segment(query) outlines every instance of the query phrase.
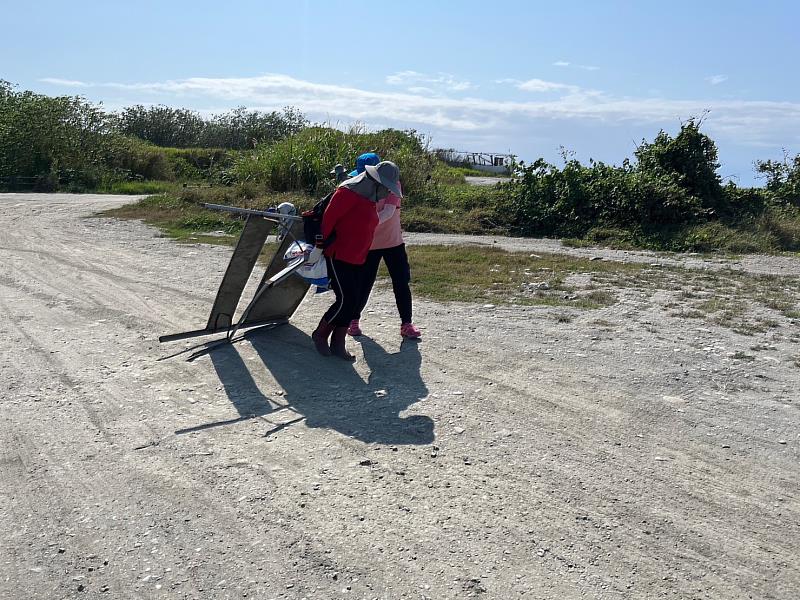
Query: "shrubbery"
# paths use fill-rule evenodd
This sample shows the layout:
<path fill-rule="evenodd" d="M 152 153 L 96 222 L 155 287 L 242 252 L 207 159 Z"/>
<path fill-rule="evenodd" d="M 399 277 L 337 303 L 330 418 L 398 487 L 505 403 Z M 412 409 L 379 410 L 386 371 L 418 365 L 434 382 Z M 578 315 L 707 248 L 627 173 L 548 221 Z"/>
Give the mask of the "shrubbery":
<path fill-rule="evenodd" d="M 101 177 L 103 162 L 102 142 L 108 130 L 104 112 L 77 97 L 49 97 L 28 92 L 16 92 L 8 82 L 0 81 L 0 178 L 31 178 L 35 186 L 44 190 L 57 188 L 61 177 L 76 180 L 83 179 L 89 185 L 95 184 Z"/>
<path fill-rule="evenodd" d="M 186 148 L 204 147 L 208 148 L 245 149 L 254 147 L 260 143 L 270 143 L 290 136 L 300 131 L 308 124 L 303 114 L 291 107 L 284 108 L 282 112 L 269 112 L 249 111 L 242 107 L 206 119 L 194 111 L 163 106 L 146 107 L 137 105 L 124 109 L 113 117 L 114 128 L 124 135 L 133 136 L 161 147 Z"/>
<path fill-rule="evenodd" d="M 231 151 L 215 148 L 162 148 L 133 137 L 111 134 L 105 139 L 104 162 L 118 178 L 170 181 L 212 180 L 223 176 L 225 170 L 231 163 Z"/>
<path fill-rule="evenodd" d="M 734 213 L 717 173 L 716 148 L 712 140 L 700 132 L 696 123 L 690 120 L 675 138 L 661 131 L 653 143 L 643 142 L 636 153 L 636 162 L 625 161 L 619 167 L 593 161 L 586 166 L 564 154 L 565 163 L 562 169 L 540 159 L 528 167 L 524 163 L 518 166 L 511 183 L 507 186 L 509 209 L 514 216 L 515 230 L 526 235 L 582 236 L 595 226 L 651 229 L 683 225 Z"/>
<path fill-rule="evenodd" d="M 800 245 L 800 212 L 790 207 L 800 207 L 800 155 L 792 162 L 775 163 L 770 161 L 758 163 L 758 169 L 768 177 L 767 189 L 737 187 L 731 183 L 723 186 L 718 173 L 717 150 L 714 141 L 700 131 L 698 122 L 689 120 L 675 137 L 660 131 L 652 143 L 643 142 L 635 154 L 635 162 L 625 161 L 618 167 L 592 161 L 586 166 L 564 154 L 565 164 L 561 169 L 540 159 L 530 165 L 519 165 L 511 182 L 505 186 L 506 196 L 497 209 L 511 214 L 511 232 L 526 235 L 581 238 L 596 242 L 663 249 L 705 251 L 716 248 L 737 252 L 764 250 L 797 249 Z"/>
<path fill-rule="evenodd" d="M 118 114 L 109 114 L 79 97 L 51 97 L 27 91 L 19 92 L 8 82 L 0 80 L 0 187 L 49 191 L 60 189 L 75 191 L 112 188 L 118 183 L 130 180 L 205 180 L 228 181 L 229 175 L 225 172 L 235 148 L 251 148 L 260 141 L 275 141 L 294 134 L 306 125 L 305 117 L 296 109 L 287 108 L 282 112 L 262 113 L 241 108 L 205 119 L 192 111 L 162 107 L 131 107 Z"/>
<path fill-rule="evenodd" d="M 786 154 L 783 161 L 756 161 L 756 171 L 766 178 L 766 188 L 771 200 L 775 203 L 800 207 L 800 153 L 792 159 Z"/>
<path fill-rule="evenodd" d="M 368 133 L 362 126 L 346 132 L 323 126 L 309 126 L 304 116 L 293 108 L 267 114 L 239 108 L 207 119 L 188 109 L 133 106 L 111 116 L 79 97 L 49 97 L 29 92 L 18 92 L 8 83 L 0 80 L 0 187 L 15 187 L 21 180 L 31 189 L 143 191 L 147 182 L 161 182 L 146 189 L 163 190 L 168 182 L 198 181 L 225 185 L 215 194 L 224 196 L 226 203 L 251 204 L 270 201 L 276 193 L 302 192 L 309 201 L 333 188 L 329 169 L 338 162 L 351 169 L 358 154 L 371 150 L 399 165 L 406 198 L 403 204 L 405 227 L 419 231 L 485 232 L 572 238 L 572 243 L 599 243 L 673 250 L 726 250 L 736 252 L 785 249 L 800 250 L 800 156 L 756 162 L 756 171 L 766 179 L 765 188 L 743 188 L 721 182 L 716 144 L 700 130 L 699 120 L 686 121 L 674 137 L 661 131 L 652 142 L 642 141 L 633 158 L 617 166 L 594 161 L 585 166 L 565 152 L 560 167 L 541 159 L 530 164 L 516 163 L 510 182 L 489 188 L 464 185 L 465 170 L 447 166 L 430 151 L 425 140 L 414 131 L 386 130 Z M 189 189 L 176 198 L 197 209 Z"/>
<path fill-rule="evenodd" d="M 404 193 L 413 195 L 420 192 L 425 188 L 436 161 L 424 146 L 421 138 L 414 133 L 389 129 L 373 133 L 356 130 L 345 132 L 327 127 L 316 126 L 308 128 L 282 141 L 259 144 L 254 152 L 240 154 L 232 171 L 236 180 L 242 182 L 256 182 L 276 191 L 300 190 L 319 195 L 329 190 L 333 184 L 329 172 L 334 165 L 340 163 L 349 169 L 353 169 L 356 156 L 369 151 L 376 152 L 382 159 L 396 162 L 401 171 Z"/>

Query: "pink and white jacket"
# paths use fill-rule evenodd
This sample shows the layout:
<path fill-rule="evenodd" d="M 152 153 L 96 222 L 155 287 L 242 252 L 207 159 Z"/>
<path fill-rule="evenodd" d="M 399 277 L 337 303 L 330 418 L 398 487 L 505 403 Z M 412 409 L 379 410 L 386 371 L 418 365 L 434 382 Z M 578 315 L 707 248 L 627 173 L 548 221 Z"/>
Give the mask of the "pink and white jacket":
<path fill-rule="evenodd" d="M 369 250 L 374 250 L 392 248 L 403 244 L 400 216 L 400 211 L 401 199 L 395 195 L 390 193 L 385 199 L 379 201 L 376 206 L 379 218 L 379 223 L 375 230 L 374 237 Z"/>

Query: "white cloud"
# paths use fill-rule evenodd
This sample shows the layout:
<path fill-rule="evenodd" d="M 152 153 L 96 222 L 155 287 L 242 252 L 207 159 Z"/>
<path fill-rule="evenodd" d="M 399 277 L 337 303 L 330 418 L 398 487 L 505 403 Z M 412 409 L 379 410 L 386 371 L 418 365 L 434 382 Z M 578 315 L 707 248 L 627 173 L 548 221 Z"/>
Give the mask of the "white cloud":
<path fill-rule="evenodd" d="M 571 68 L 589 71 L 596 71 L 600 69 L 600 67 L 595 66 L 578 64 L 574 64 L 568 61 L 559 60 L 551 64 L 554 66 L 565 68 Z"/>
<path fill-rule="evenodd" d="M 276 110 L 288 105 L 297 107 L 313 119 L 334 122 L 362 121 L 373 127 L 411 127 L 445 137 L 471 132 L 470 139 L 494 138 L 503 132 L 511 144 L 544 122 L 556 122 L 565 125 L 591 122 L 599 125 L 644 124 L 648 129 L 673 126 L 681 119 L 701 115 L 707 108 L 711 111 L 704 124 L 712 136 L 723 134 L 743 144 L 775 143 L 777 147 L 791 145 L 800 140 L 800 103 L 768 101 L 722 100 L 674 100 L 666 98 L 619 97 L 566 84 L 535 79 L 523 80 L 500 80 L 530 92 L 551 92 L 557 95 L 521 101 L 449 96 L 438 90 L 433 95 L 431 86 L 413 86 L 415 91 L 370 91 L 344 85 L 317 83 L 273 73 L 254 77 L 232 78 L 197 78 L 139 83 L 90 83 L 48 78 L 46 82 L 63 82 L 63 86 L 115 91 L 117 95 L 106 105 L 124 106 L 134 104 L 161 103 L 198 109 L 202 111 L 242 105 L 261 110 Z M 408 82 L 420 74 L 405 72 L 392 75 L 395 81 Z"/>
<path fill-rule="evenodd" d="M 469 81 L 458 80 L 452 75 L 444 73 L 432 74 L 425 74 L 410 70 L 395 73 L 386 77 L 386 83 L 390 85 L 399 86 L 407 86 L 433 88 L 439 88 L 443 90 L 457 92 L 475 88 Z"/>
<path fill-rule="evenodd" d="M 91 85 L 87 83 L 79 81 L 57 78 L 46 78 L 38 80 L 44 83 L 66 87 L 87 87 Z"/>
<path fill-rule="evenodd" d="M 417 86 L 407 87 L 408 92 L 416 94 L 429 95 L 434 95 L 437 93 L 432 89 L 427 87 Z"/>
<path fill-rule="evenodd" d="M 524 91 L 535 92 L 562 92 L 577 93 L 581 89 L 577 86 L 547 81 L 539 79 L 531 79 L 529 80 L 516 82 L 516 87 Z"/>
<path fill-rule="evenodd" d="M 728 80 L 728 75 L 719 74 L 717 75 L 713 75 L 705 78 L 706 81 L 712 85 L 718 85 Z"/>
<path fill-rule="evenodd" d="M 386 77 L 386 83 L 393 85 L 404 85 L 414 81 L 418 81 L 422 76 L 422 74 L 415 71 L 402 71 L 393 74 Z"/>

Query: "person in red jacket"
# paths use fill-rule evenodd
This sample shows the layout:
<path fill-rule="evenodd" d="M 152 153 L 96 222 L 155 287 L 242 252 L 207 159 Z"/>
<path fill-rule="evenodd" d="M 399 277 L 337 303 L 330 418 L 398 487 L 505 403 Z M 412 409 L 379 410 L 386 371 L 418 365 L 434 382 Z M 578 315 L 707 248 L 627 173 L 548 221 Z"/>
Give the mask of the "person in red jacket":
<path fill-rule="evenodd" d="M 352 336 L 362 336 L 359 319 L 367 303 L 376 278 L 381 260 L 383 260 L 391 278 L 396 304 L 401 319 L 400 333 L 404 338 L 419 339 L 422 332 L 412 323 L 412 297 L 410 287 L 410 266 L 402 236 L 400 217 L 400 197 L 391 194 L 386 198 L 378 202 L 376 207 L 378 211 L 379 221 L 364 267 L 362 285 L 362 297 L 356 317 L 351 321 L 347 333 Z M 364 171 L 367 165 L 375 165 L 381 161 L 376 153 L 364 153 L 357 158 L 356 168 L 349 176 L 354 176 Z"/>
<path fill-rule="evenodd" d="M 379 219 L 375 204 L 390 194 L 403 197 L 399 182 L 399 168 L 388 160 L 373 166 L 367 166 L 364 172 L 340 184 L 327 207 L 322 220 L 322 237 L 327 240 L 331 234 L 336 233 L 334 239 L 324 250 L 330 284 L 335 294 L 335 301 L 323 316 L 312 337 L 316 350 L 324 356 L 334 355 L 349 361 L 354 361 L 355 357 L 347 352 L 345 344 L 348 326 L 359 310 L 362 296 L 363 269 Z"/>

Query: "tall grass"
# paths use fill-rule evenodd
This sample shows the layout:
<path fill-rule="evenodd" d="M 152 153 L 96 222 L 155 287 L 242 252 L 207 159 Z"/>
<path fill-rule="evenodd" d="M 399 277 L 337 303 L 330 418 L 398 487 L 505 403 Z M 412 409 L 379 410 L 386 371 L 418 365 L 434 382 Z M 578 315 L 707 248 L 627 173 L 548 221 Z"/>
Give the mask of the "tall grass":
<path fill-rule="evenodd" d="M 354 168 L 355 158 L 365 152 L 376 152 L 384 160 L 394 161 L 400 169 L 405 194 L 415 194 L 424 188 L 433 170 L 435 159 L 427 150 L 422 139 L 414 132 L 405 132 L 391 129 L 370 133 L 355 127 L 346 132 L 328 127 L 317 126 L 308 128 L 291 137 L 271 144 L 261 144 L 251 153 L 240 155 L 231 171 L 239 182 L 256 182 L 276 191 L 302 190 L 309 194 L 318 195 L 329 191 L 334 185 L 328 173 L 334 165 L 339 163 L 350 169 Z"/>

